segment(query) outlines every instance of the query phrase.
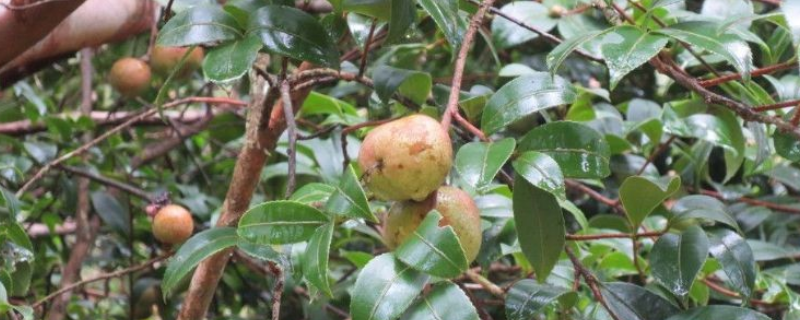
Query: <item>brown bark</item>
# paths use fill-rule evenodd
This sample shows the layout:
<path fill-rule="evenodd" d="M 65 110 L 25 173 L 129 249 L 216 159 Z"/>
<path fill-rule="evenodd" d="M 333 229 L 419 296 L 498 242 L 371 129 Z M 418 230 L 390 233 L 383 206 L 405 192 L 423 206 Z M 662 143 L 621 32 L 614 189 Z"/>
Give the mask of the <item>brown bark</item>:
<path fill-rule="evenodd" d="M 242 215 L 248 208 L 266 160 L 270 154 L 275 149 L 278 139 L 286 128 L 286 124 L 282 107 L 282 102 L 280 98 L 270 108 L 264 109 L 263 96 L 259 99 L 254 99 L 249 111 L 246 138 L 246 142 L 239 155 L 223 208 L 223 213 L 217 223 L 217 227 L 235 226 Z M 188 293 L 187 293 L 178 319 L 191 320 L 204 318 L 215 292 L 218 283 L 230 258 L 232 250 L 226 250 L 207 259 L 199 265 L 193 276 Z M 292 92 L 292 105 L 296 107 L 301 105 L 310 92 L 310 88 Z M 259 78 L 254 84 L 255 92 L 260 92 L 264 81 Z M 300 71 L 312 68 L 310 64 L 304 63 L 299 67 Z M 264 118 L 269 113 L 269 119 Z"/>
<path fill-rule="evenodd" d="M 0 43 L 12 45 L 0 51 L 0 87 L 6 87 L 23 77 L 52 62 L 53 58 L 67 56 L 75 51 L 85 47 L 96 47 L 106 43 L 124 40 L 132 36 L 149 30 L 156 16 L 155 10 L 158 6 L 150 0 L 84 0 L 59 0 L 21 11 L 0 11 Z M 83 2 L 77 10 L 74 9 Z"/>
<path fill-rule="evenodd" d="M 0 52 L 0 66 L 3 66 L 39 41 L 86 0 L 66 0 L 64 1 L 54 1 L 20 10 L 13 10 L 6 7 L 0 7 L 0 41 L 4 48 Z M 15 6 L 25 5 L 31 1 L 13 0 L 10 5 Z"/>

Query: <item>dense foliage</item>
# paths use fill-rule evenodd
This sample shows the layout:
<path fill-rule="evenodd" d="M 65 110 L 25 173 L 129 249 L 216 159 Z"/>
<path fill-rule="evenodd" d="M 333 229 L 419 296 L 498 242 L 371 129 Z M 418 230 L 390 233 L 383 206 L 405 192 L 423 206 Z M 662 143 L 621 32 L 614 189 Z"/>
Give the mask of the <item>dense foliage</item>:
<path fill-rule="evenodd" d="M 235 0 L 221 1 L 162 1 L 175 12 L 164 16 L 154 34 L 145 34 L 61 61 L 0 92 L 0 319 L 63 317 L 78 319 L 177 318 L 272 319 L 600 319 L 633 320 L 800 319 L 800 267 L 793 261 L 800 256 L 800 111 L 800 80 L 796 50 L 800 42 L 800 2 L 765 0 L 545 0 L 541 1 L 405 0 L 341 0 L 319 1 Z M 194 223 L 194 235 L 180 245 L 191 226 L 185 215 L 158 222 L 159 209 L 172 202 L 190 210 Z M 414 113 L 435 119 L 448 134 L 397 125 Z M 421 161 L 414 139 L 444 141 L 446 148 Z M 154 64 L 154 50 L 184 46 L 167 64 Z M 474 201 L 480 214 L 480 234 L 473 233 L 467 216 Z M 136 68 L 109 75 L 117 60 L 132 57 Z M 386 123 L 381 137 L 366 143 L 365 137 Z"/>

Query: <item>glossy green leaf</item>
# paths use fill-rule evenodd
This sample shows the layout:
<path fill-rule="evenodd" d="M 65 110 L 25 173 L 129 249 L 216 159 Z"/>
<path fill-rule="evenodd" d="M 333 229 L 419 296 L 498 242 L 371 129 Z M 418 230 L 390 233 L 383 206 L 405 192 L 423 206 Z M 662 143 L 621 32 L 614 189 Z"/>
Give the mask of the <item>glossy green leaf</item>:
<path fill-rule="evenodd" d="M 461 42 L 466 31 L 467 24 L 464 18 L 459 15 L 458 0 L 417 0 L 420 5 L 431 17 L 435 21 L 439 28 L 444 34 L 450 46 L 456 50 L 461 47 Z"/>
<path fill-rule="evenodd" d="M 498 141 L 490 142 L 472 142 L 464 145 L 458 150 L 455 160 L 455 167 L 462 179 L 469 185 L 476 188 L 480 188 L 485 186 L 492 182 L 495 177 L 512 154 L 516 145 L 516 141 L 511 138 L 507 138 Z"/>
<path fill-rule="evenodd" d="M 316 64 L 336 69 L 339 69 L 339 55 L 338 50 L 325 29 L 313 16 L 298 9 L 282 6 L 269 5 L 262 8 L 252 14 L 248 34 L 257 34 L 269 52 L 300 60 L 312 62 Z"/>
<path fill-rule="evenodd" d="M 430 74 L 424 72 L 409 70 L 399 69 L 388 66 L 379 66 L 373 73 L 373 79 L 376 92 L 378 96 L 384 103 L 388 103 L 393 94 L 397 93 L 404 97 L 408 98 L 415 103 L 419 105 L 423 104 L 426 100 L 431 91 L 432 86 L 432 82 Z"/>
<path fill-rule="evenodd" d="M 129 214 L 127 209 L 114 197 L 104 191 L 96 191 L 91 193 L 91 201 L 94 208 L 97 213 L 107 225 L 111 226 L 119 232 L 126 235 L 130 233 L 129 218 Z"/>
<path fill-rule="evenodd" d="M 535 151 L 521 153 L 512 163 L 516 173 L 525 179 L 531 184 L 553 194 L 560 199 L 566 199 L 566 194 L 563 174 L 557 162 L 547 154 Z"/>
<path fill-rule="evenodd" d="M 662 297 L 646 289 L 633 284 L 618 282 L 612 283 L 604 283 L 600 286 L 600 290 L 609 307 L 620 319 L 631 320 L 662 320 L 681 311 Z"/>
<path fill-rule="evenodd" d="M 259 51 L 264 46 L 256 35 L 249 35 L 243 39 L 234 41 L 217 47 L 211 48 L 204 58 L 202 68 L 204 76 L 207 80 L 214 82 L 229 82 L 238 79 L 247 73 L 255 60 Z"/>
<path fill-rule="evenodd" d="M 667 320 L 718 320 L 722 319 L 729 320 L 770 320 L 771 318 L 754 310 L 735 306 L 717 305 L 713 305 L 709 306 L 704 306 L 693 308 L 675 315 L 666 319 Z"/>
<path fill-rule="evenodd" d="M 223 250 L 235 246 L 240 241 L 235 228 L 229 227 L 216 227 L 201 232 L 193 236 L 181 246 L 175 254 L 168 262 L 167 267 L 162 282 L 162 287 L 165 298 L 173 292 L 182 279 L 194 269 L 197 265 L 210 256 Z"/>
<path fill-rule="evenodd" d="M 610 148 L 602 135 L 594 129 L 580 123 L 565 121 L 552 122 L 536 128 L 527 133 L 520 141 L 518 145 L 519 151 L 538 151 L 546 154 L 553 158 L 559 165 L 564 176 L 568 178 L 603 178 L 610 175 Z"/>
<path fill-rule="evenodd" d="M 621 203 L 623 204 L 632 227 L 636 230 L 641 223 L 655 208 L 679 189 L 681 184 L 680 176 L 664 177 L 658 179 L 645 176 L 629 176 L 622 184 L 619 191 Z"/>
<path fill-rule="evenodd" d="M 800 161 L 800 141 L 795 137 L 787 133 L 780 131 L 776 131 L 773 135 L 773 139 L 775 148 L 775 152 L 782 157 L 792 162 L 796 162 Z"/>
<path fill-rule="evenodd" d="M 342 176 L 339 185 L 330 196 L 325 206 L 325 211 L 347 217 L 356 218 L 363 218 L 369 221 L 378 222 L 377 217 L 372 213 L 365 193 L 354 170 L 353 165 L 350 165 L 345 171 Z"/>
<path fill-rule="evenodd" d="M 669 233 L 662 236 L 656 241 L 650 254 L 650 263 L 653 277 L 677 296 L 684 296 L 688 293 L 690 288 L 707 257 L 709 248 L 709 241 L 704 231 L 699 226 L 691 226 L 679 234 Z"/>
<path fill-rule="evenodd" d="M 565 222 L 560 205 L 554 195 L 531 184 L 527 180 L 517 177 L 515 181 L 513 193 L 513 205 L 514 217 L 520 245 L 523 253 L 530 262 L 536 273 L 537 280 L 542 283 L 546 280 L 561 255 L 565 242 Z"/>
<path fill-rule="evenodd" d="M 739 231 L 739 226 L 734 217 L 729 214 L 724 203 L 712 197 L 701 195 L 689 195 L 681 198 L 673 204 L 671 210 L 674 214 L 671 220 L 671 224 L 675 224 L 692 219 L 699 219 L 705 221 L 723 223 Z"/>
<path fill-rule="evenodd" d="M 558 70 L 560 66 L 567 58 L 570 54 L 586 43 L 606 33 L 608 30 L 600 30 L 596 31 L 591 31 L 568 39 L 557 46 L 547 54 L 546 60 L 550 74 L 555 74 Z"/>
<path fill-rule="evenodd" d="M 12 221 L 7 223 L 0 223 L 0 262 L 7 267 L 11 266 L 10 274 L 9 289 L 11 295 L 20 296 L 27 294 L 33 274 L 35 261 L 34 248 L 26 229 L 18 223 Z"/>
<path fill-rule="evenodd" d="M 435 210 L 429 212 L 421 223 L 395 251 L 397 258 L 415 269 L 440 278 L 453 278 L 463 273 L 468 268 L 468 262 L 465 253 L 453 228 L 447 225 L 440 227 L 441 214 Z"/>
<path fill-rule="evenodd" d="M 19 201 L 13 193 L 1 186 L 0 187 L 0 222 L 4 222 L 8 220 L 12 220 L 16 221 L 16 216 L 19 211 Z"/>
<path fill-rule="evenodd" d="M 500 11 L 506 14 L 517 20 L 522 21 L 541 31 L 546 32 L 550 31 L 556 26 L 557 20 L 549 15 L 549 9 L 540 3 L 533 1 L 517 1 L 504 5 Z M 494 42 L 499 48 L 506 48 L 520 44 L 537 38 L 538 34 L 522 27 L 507 19 L 499 19 L 492 20 L 491 30 Z"/>
<path fill-rule="evenodd" d="M 329 222 L 329 218 L 322 212 L 311 206 L 292 201 L 272 201 L 255 206 L 248 210 L 239 221 L 238 230 L 239 236 L 251 242 L 264 245 L 271 244 L 288 244 L 308 240 L 317 228 Z"/>
<path fill-rule="evenodd" d="M 303 267 L 303 273 L 307 281 L 313 285 L 322 292 L 331 297 L 333 296 L 331 290 L 328 274 L 328 263 L 332 237 L 335 225 L 331 222 L 318 228 L 309 241 L 302 261 Z"/>
<path fill-rule="evenodd" d="M 744 80 L 749 80 L 751 72 L 753 68 L 752 53 L 749 47 L 745 41 L 737 36 L 730 33 L 718 34 L 719 24 L 705 21 L 690 21 L 671 25 L 667 28 L 656 30 L 661 33 L 700 49 L 709 51 L 722 57 L 735 67 Z"/>
<path fill-rule="evenodd" d="M 441 320 L 445 319 L 452 320 L 479 320 L 478 313 L 468 296 L 456 285 L 448 281 L 436 284 L 428 294 L 422 297 L 410 307 L 404 316 L 402 320 Z"/>
<path fill-rule="evenodd" d="M 660 35 L 652 34 L 633 26 L 621 26 L 614 29 L 605 35 L 601 49 L 602 54 L 610 73 L 610 85 L 612 91 L 623 77 L 649 60 L 664 48 L 668 42 L 668 39 Z"/>
<path fill-rule="evenodd" d="M 214 43 L 231 40 L 242 36 L 242 33 L 235 18 L 223 10 L 220 6 L 214 5 L 200 5 L 179 13 L 168 21 L 161 29 L 157 41 L 159 45 L 170 46 L 188 46 Z"/>
<path fill-rule="evenodd" d="M 384 320 L 397 319 L 407 309 L 422 290 L 429 277 L 423 273 L 419 272 L 397 260 L 393 254 L 387 253 L 372 259 L 359 274 L 352 292 L 350 311 L 353 320 Z"/>
<path fill-rule="evenodd" d="M 310 183 L 305 185 L 296 191 L 292 195 L 289 200 L 309 205 L 316 207 L 320 207 L 327 202 L 330 197 L 337 189 L 337 188 L 328 184 L 320 183 Z"/>
<path fill-rule="evenodd" d="M 376 18 L 382 21 L 387 21 L 389 25 L 388 33 L 386 38 L 388 42 L 394 42 L 401 38 L 407 33 L 409 28 L 414 22 L 416 13 L 414 1 L 402 0 L 344 0 L 341 5 L 345 11 L 355 12 Z"/>
<path fill-rule="evenodd" d="M 481 122 L 482 128 L 486 134 L 492 134 L 510 124 L 531 114 L 561 105 L 573 103 L 577 97 L 577 92 L 569 82 L 558 76 L 552 77 L 549 73 L 539 72 L 533 74 L 525 75 L 509 82 L 499 89 L 489 100 L 484 110 Z"/>
<path fill-rule="evenodd" d="M 312 91 L 304 101 L 298 116 L 303 117 L 314 115 L 329 115 L 333 114 L 342 116 L 347 115 L 356 115 L 356 108 L 352 105 L 344 101 L 338 99 L 331 96 Z"/>
<path fill-rule="evenodd" d="M 561 306 L 568 308 L 576 302 L 578 297 L 577 293 L 565 288 L 558 287 L 547 284 L 538 284 L 535 280 L 524 279 L 515 283 L 509 290 L 505 300 L 506 316 L 508 320 L 524 320 L 533 319 L 549 305 L 558 301 Z"/>
<path fill-rule="evenodd" d="M 723 270 L 727 276 L 727 281 L 731 286 L 734 289 L 745 297 L 749 297 L 753 292 L 755 284 L 757 268 L 754 258 L 752 250 L 745 240 L 737 233 L 727 229 L 721 228 L 708 232 L 708 235 L 710 244 L 709 251 L 717 260 L 722 266 Z"/>

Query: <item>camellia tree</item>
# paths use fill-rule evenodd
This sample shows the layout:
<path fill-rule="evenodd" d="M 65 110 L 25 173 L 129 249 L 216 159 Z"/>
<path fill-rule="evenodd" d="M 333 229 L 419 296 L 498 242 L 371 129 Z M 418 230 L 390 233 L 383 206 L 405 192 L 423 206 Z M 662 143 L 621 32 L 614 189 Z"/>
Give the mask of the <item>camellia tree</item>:
<path fill-rule="evenodd" d="M 41 0 L 4 3 L 0 12 L 0 82 L 6 88 L 0 91 L 0 319 L 470 319 L 755 320 L 800 318 L 800 220 L 800 80 L 796 50 L 800 42 L 800 1 L 790 0 L 315 0 L 143 1 Z"/>

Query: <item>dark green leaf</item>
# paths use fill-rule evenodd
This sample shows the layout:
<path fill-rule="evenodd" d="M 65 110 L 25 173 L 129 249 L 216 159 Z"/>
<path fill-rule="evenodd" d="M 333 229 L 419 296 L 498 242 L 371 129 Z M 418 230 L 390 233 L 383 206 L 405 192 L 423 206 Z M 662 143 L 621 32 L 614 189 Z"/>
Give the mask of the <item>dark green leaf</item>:
<path fill-rule="evenodd" d="M 180 248 L 176 253 L 169 261 L 162 282 L 162 287 L 165 298 L 171 294 L 181 280 L 188 274 L 201 262 L 210 256 L 225 249 L 235 246 L 239 242 L 239 238 L 236 233 L 236 229 L 231 227 L 221 227 L 219 228 L 212 228 L 201 232 L 193 236 L 185 243 Z"/>
<path fill-rule="evenodd" d="M 545 281 L 561 255 L 565 242 L 565 223 L 561 208 L 555 196 L 548 192 L 530 184 L 524 179 L 516 178 L 513 193 L 513 208 L 520 245 L 523 253 L 535 270 L 537 280 L 541 283 Z"/>
<path fill-rule="evenodd" d="M 659 52 L 668 42 L 667 38 L 646 32 L 634 26 L 623 26 L 614 29 L 604 37 L 601 51 L 609 69 L 611 90 L 613 90 L 619 82 L 624 76 L 649 60 Z"/>
<path fill-rule="evenodd" d="M 450 282 L 442 282 L 435 285 L 431 291 L 426 295 L 422 297 L 413 305 L 408 310 L 402 320 L 441 320 L 445 319 L 452 320 L 479 320 L 478 313 L 467 295 L 456 285 Z"/>
<path fill-rule="evenodd" d="M 458 151 L 455 160 L 455 167 L 462 178 L 467 184 L 475 188 L 481 188 L 491 183 L 494 178 L 512 154 L 516 145 L 516 141 L 511 138 L 508 138 L 493 142 L 472 142 L 462 146 Z"/>
<path fill-rule="evenodd" d="M 546 59 L 549 71 L 549 72 L 554 75 L 560 66 L 572 52 L 576 50 L 584 44 L 606 33 L 606 30 L 602 30 L 598 31 L 591 31 L 578 36 L 572 37 L 561 43 L 548 53 Z"/>
<path fill-rule="evenodd" d="M 258 52 L 263 45 L 256 35 L 250 35 L 241 40 L 237 40 L 218 47 L 210 48 L 203 61 L 203 73 L 206 79 L 213 82 L 227 82 L 236 80 L 245 74 L 251 67 L 257 56 Z"/>
<path fill-rule="evenodd" d="M 671 223 L 673 224 L 692 219 L 698 219 L 725 224 L 735 229 L 740 230 L 736 221 L 728 212 L 725 205 L 720 201 L 712 197 L 701 195 L 689 195 L 682 198 L 675 202 L 671 209 L 674 214 Z"/>
<path fill-rule="evenodd" d="M 505 303 L 506 315 L 509 320 L 523 320 L 534 319 L 536 315 L 543 311 L 545 307 L 557 301 L 564 307 L 568 307 L 572 305 L 576 302 L 578 297 L 576 292 L 573 292 L 568 289 L 545 284 L 538 284 L 535 280 L 523 279 L 512 286 L 508 292 Z"/>
<path fill-rule="evenodd" d="M 130 233 L 129 220 L 129 214 L 127 209 L 122 206 L 116 198 L 103 191 L 96 191 L 91 193 L 91 198 L 93 206 L 95 210 L 105 223 L 111 226 L 119 232 L 126 235 Z"/>
<path fill-rule="evenodd" d="M 405 265 L 398 260 L 389 252 L 373 259 L 366 265 L 357 278 L 351 299 L 350 311 L 353 320 L 372 320 L 397 319 L 411 304 L 415 298 L 419 295 L 428 279 L 428 276 Z"/>
<path fill-rule="evenodd" d="M 751 248 L 739 234 L 727 229 L 719 229 L 708 232 L 710 246 L 709 251 L 720 263 L 727 277 L 728 283 L 744 297 L 748 297 L 752 294 L 755 284 L 757 268 Z"/>
<path fill-rule="evenodd" d="M 442 31 L 451 47 L 457 50 L 460 48 L 464 33 L 466 32 L 466 21 L 459 15 L 458 0 L 417 0 L 421 6 L 431 17 Z"/>
<path fill-rule="evenodd" d="M 517 20 L 522 21 L 543 32 L 548 32 L 556 26 L 557 20 L 549 15 L 549 11 L 547 7 L 535 1 L 517 1 L 504 5 L 500 11 L 506 14 Z M 497 18 L 499 19 L 493 19 L 491 29 L 495 44 L 501 48 L 506 48 L 520 44 L 537 38 L 538 34 L 522 27 L 507 19 Z"/>
<path fill-rule="evenodd" d="M 660 296 L 644 288 L 632 284 L 616 282 L 614 283 L 605 283 L 600 286 L 601 293 L 612 311 L 621 319 L 630 320 L 662 320 L 680 311 L 679 309 Z"/>
<path fill-rule="evenodd" d="M 753 310 L 740 307 L 720 305 L 713 305 L 711 306 L 703 306 L 694 308 L 668 318 L 665 320 L 719 320 L 723 319 L 728 320 L 770 320 L 769 317 Z"/>
<path fill-rule="evenodd" d="M 775 148 L 777 154 L 792 162 L 796 162 L 800 161 L 800 141 L 792 135 L 785 133 L 781 131 L 776 131 L 773 136 Z"/>
<path fill-rule="evenodd" d="M 629 176 L 622 184 L 619 191 L 621 203 L 623 204 L 632 227 L 637 230 L 641 223 L 655 208 L 679 189 L 681 184 L 681 180 L 679 176 L 665 177 L 657 179 L 651 177 L 641 176 Z"/>
<path fill-rule="evenodd" d="M 602 134 L 587 126 L 576 122 L 560 121 L 546 124 L 530 131 L 522 138 L 518 145 L 519 151 L 538 151 L 546 154 L 553 158 L 560 166 L 565 178 L 602 178 L 610 175 L 609 163 L 610 159 L 610 149 Z"/>
<path fill-rule="evenodd" d="M 423 104 L 426 100 L 432 88 L 432 82 L 430 74 L 424 72 L 400 69 L 395 68 L 388 66 L 379 66 L 373 73 L 373 78 L 375 89 L 378 96 L 384 103 L 388 103 L 393 94 L 398 93 L 402 96 L 410 99 L 415 103 L 419 105 Z"/>
<path fill-rule="evenodd" d="M 248 35 L 254 33 L 260 37 L 267 51 L 299 60 L 308 61 L 335 69 L 339 69 L 339 54 L 335 45 L 324 28 L 313 16 L 295 8 L 271 5 L 264 7 L 253 13 L 248 31 Z"/>
<path fill-rule="evenodd" d="M 563 175 L 561 169 L 556 161 L 547 154 L 535 151 L 521 153 L 513 162 L 513 166 L 517 174 L 527 180 L 530 184 L 549 192 L 561 199 L 566 199 L 566 194 Z"/>
<path fill-rule="evenodd" d="M 697 226 L 691 226 L 680 234 L 669 233 L 660 237 L 654 245 L 650 255 L 650 261 L 653 277 L 679 297 L 688 294 L 690 288 L 707 257 L 709 248 L 709 241 L 703 230 Z"/>
<path fill-rule="evenodd" d="M 342 4 L 344 10 L 358 13 L 373 17 L 383 21 L 388 21 L 389 27 L 387 38 L 387 42 L 394 42 L 401 38 L 407 33 L 410 26 L 414 23 L 416 11 L 414 1 L 404 0 L 344 0 Z"/>
<path fill-rule="evenodd" d="M 292 195 L 289 200 L 317 207 L 327 202 L 329 198 L 337 189 L 336 187 L 322 183 L 310 183 L 305 185 L 296 191 Z"/>
<path fill-rule="evenodd" d="M 242 35 L 235 18 L 216 5 L 200 5 L 179 13 L 168 21 L 162 28 L 159 33 L 158 44 L 166 46 L 186 46 L 206 44 L 210 44 L 234 39 Z"/>
<path fill-rule="evenodd" d="M 571 84 L 561 77 L 542 72 L 522 76 L 511 81 L 503 86 L 489 99 L 483 113 L 481 122 L 482 128 L 486 134 L 492 134 L 506 126 L 531 114 L 561 105 L 573 103 L 577 97 L 577 92 Z"/>
<path fill-rule="evenodd" d="M 395 251 L 396 256 L 402 261 L 415 269 L 440 278 L 453 278 L 464 272 L 468 266 L 467 258 L 458 237 L 452 227 L 448 225 L 440 227 L 441 214 L 435 210 L 429 212 L 421 223 Z"/>
<path fill-rule="evenodd" d="M 335 190 L 330 196 L 325 206 L 325 211 L 353 218 L 363 218 L 369 221 L 378 222 L 377 217 L 371 212 L 366 195 L 356 175 L 353 165 L 350 165 L 346 171 L 342 175 L 339 186 Z"/>
<path fill-rule="evenodd" d="M 331 290 L 328 275 L 328 262 L 330 249 L 334 228 L 334 223 L 329 223 L 318 228 L 309 241 L 303 259 L 303 272 L 307 281 L 326 294 L 330 297 L 333 296 Z"/>
<path fill-rule="evenodd" d="M 749 80 L 753 67 L 751 50 L 745 41 L 739 37 L 730 33 L 718 34 L 719 26 L 717 23 L 702 21 L 689 21 L 671 25 L 667 28 L 659 29 L 658 32 L 689 44 L 694 47 L 711 52 L 722 57 L 732 64 L 742 76 L 743 80 Z"/>
<path fill-rule="evenodd" d="M 261 204 L 250 209 L 243 215 L 239 222 L 238 229 L 239 236 L 257 244 L 283 244 L 299 242 L 309 239 L 316 229 L 330 221 L 325 214 L 313 207 L 295 201 L 274 201 Z"/>

